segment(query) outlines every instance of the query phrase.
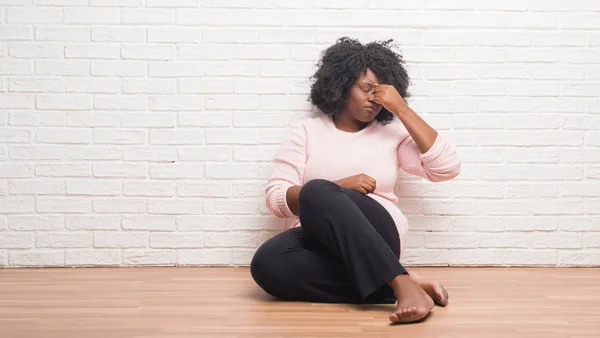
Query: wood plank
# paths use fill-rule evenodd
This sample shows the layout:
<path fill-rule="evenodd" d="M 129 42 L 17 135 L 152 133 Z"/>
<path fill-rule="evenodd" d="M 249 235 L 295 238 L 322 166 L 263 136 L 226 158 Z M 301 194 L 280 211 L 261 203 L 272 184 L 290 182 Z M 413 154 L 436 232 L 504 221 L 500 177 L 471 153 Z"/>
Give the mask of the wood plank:
<path fill-rule="evenodd" d="M 376 305 L 322 304 L 279 301 L 266 294 L 254 284 L 247 267 L 142 267 L 138 268 L 20 269 L 0 269 L 0 338 L 57 337 L 65 338 L 124 337 L 399 337 L 600 337 L 600 317 L 596 308 L 600 301 L 600 269 L 594 268 L 414 268 L 422 277 L 442 281 L 451 296 L 447 308 L 435 307 L 429 318 L 422 323 L 405 325 L 389 325 L 388 316 L 394 305 Z"/>

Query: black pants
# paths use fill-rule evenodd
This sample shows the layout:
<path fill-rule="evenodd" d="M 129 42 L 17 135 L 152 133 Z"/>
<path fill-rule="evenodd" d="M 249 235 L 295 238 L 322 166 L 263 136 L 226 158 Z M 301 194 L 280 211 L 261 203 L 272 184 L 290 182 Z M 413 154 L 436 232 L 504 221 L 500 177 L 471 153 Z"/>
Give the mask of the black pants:
<path fill-rule="evenodd" d="M 398 231 L 390 214 L 376 200 L 350 189 L 342 188 L 332 182 L 324 180 L 311 180 L 302 187 L 299 193 L 299 217 L 301 226 L 287 230 L 269 239 L 258 248 L 251 262 L 251 274 L 257 284 L 268 294 L 285 300 L 333 303 L 394 303 L 395 299 L 391 288 L 385 283 L 401 274 L 408 274 L 399 262 L 400 246 Z"/>

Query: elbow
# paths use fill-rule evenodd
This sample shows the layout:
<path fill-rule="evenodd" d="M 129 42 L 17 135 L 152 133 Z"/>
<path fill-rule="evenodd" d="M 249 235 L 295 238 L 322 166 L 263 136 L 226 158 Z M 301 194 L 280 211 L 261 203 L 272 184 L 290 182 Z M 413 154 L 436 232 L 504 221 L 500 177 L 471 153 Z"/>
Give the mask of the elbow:
<path fill-rule="evenodd" d="M 432 171 L 428 172 L 427 175 L 428 179 L 432 182 L 443 182 L 451 180 L 455 178 L 459 175 L 461 171 L 462 165 L 461 161 L 457 158 L 457 159 L 450 164 L 451 165 L 446 166 L 440 170 Z"/>

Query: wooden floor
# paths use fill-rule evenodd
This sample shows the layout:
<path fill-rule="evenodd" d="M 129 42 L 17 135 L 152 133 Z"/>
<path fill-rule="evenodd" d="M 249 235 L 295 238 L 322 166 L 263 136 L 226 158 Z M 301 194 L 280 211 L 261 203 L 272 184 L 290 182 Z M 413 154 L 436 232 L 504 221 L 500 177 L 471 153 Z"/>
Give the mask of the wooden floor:
<path fill-rule="evenodd" d="M 434 278 L 443 282 L 450 294 L 448 308 L 437 307 L 423 323 L 404 325 L 389 325 L 388 316 L 394 305 L 360 305 L 297 303 L 277 301 L 264 293 L 253 283 L 248 268 L 166 268 L 0 269 L 0 338 L 65 338 L 178 337 L 480 337 L 600 337 L 600 269 L 516 268 L 413 268 L 424 277 Z"/>

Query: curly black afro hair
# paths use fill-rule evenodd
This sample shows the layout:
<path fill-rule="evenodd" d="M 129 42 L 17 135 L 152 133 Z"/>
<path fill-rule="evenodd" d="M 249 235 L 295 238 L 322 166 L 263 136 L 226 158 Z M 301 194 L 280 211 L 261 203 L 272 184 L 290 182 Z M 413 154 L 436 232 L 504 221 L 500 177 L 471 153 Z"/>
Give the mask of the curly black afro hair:
<path fill-rule="evenodd" d="M 309 101 L 324 113 L 331 116 L 341 113 L 349 96 L 351 87 L 358 77 L 369 68 L 373 71 L 384 84 L 393 85 L 401 96 L 405 99 L 409 97 L 408 89 L 410 81 L 402 55 L 393 51 L 390 47 L 394 47 L 392 39 L 384 41 L 375 41 L 363 45 L 358 40 L 347 37 L 341 37 L 336 42 L 321 53 L 321 58 L 317 64 L 317 71 L 311 77 L 312 82 Z M 394 115 L 383 107 L 375 119 L 385 124 L 394 119 Z"/>

